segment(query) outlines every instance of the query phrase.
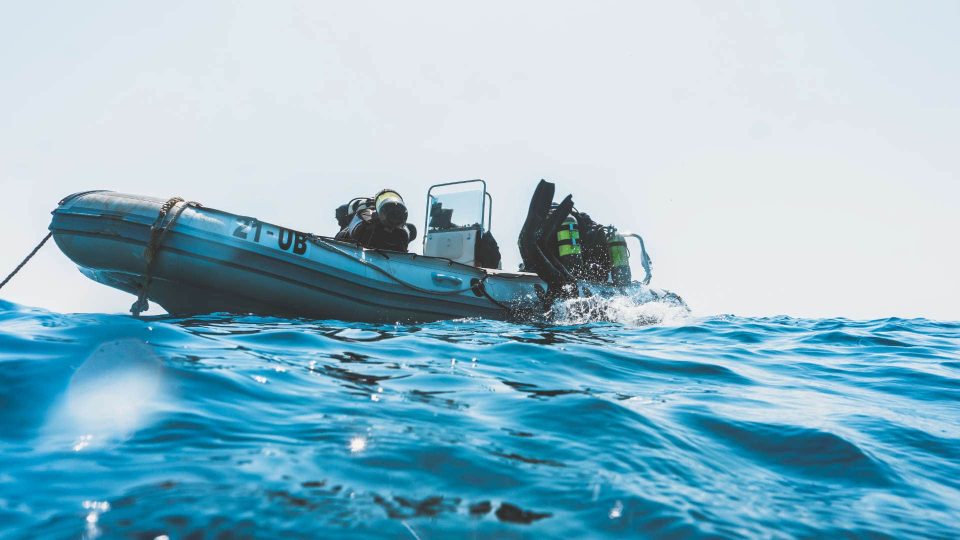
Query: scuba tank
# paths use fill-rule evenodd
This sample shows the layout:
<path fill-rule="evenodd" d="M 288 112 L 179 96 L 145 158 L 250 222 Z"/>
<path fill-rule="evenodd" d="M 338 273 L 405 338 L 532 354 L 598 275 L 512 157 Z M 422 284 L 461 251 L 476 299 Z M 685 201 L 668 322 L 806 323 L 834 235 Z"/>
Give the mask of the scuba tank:
<path fill-rule="evenodd" d="M 385 189 L 372 198 L 364 197 L 358 197 L 339 207 L 335 210 L 335 217 L 341 230 L 349 225 L 357 213 L 366 210 L 373 210 L 381 223 L 387 227 L 398 228 L 407 225 L 408 211 L 402 198 L 395 190 Z"/>
<path fill-rule="evenodd" d="M 567 216 L 557 230 L 557 246 L 559 259 L 566 269 L 572 273 L 578 273 L 582 264 L 581 247 L 580 236 L 577 221 L 571 216 Z"/>
<path fill-rule="evenodd" d="M 618 233 L 615 227 L 611 226 L 607 228 L 607 244 L 609 249 L 611 261 L 611 268 L 610 275 L 612 283 L 616 286 L 626 286 L 630 284 L 632 279 L 631 271 L 629 261 L 630 253 L 626 245 L 624 237 Z"/>
<path fill-rule="evenodd" d="M 389 227 L 400 227 L 406 223 L 408 216 L 408 211 L 402 198 L 396 191 L 389 189 L 384 189 L 377 194 L 374 198 L 374 205 L 377 215 L 382 223 Z"/>
<path fill-rule="evenodd" d="M 340 206 L 335 210 L 335 217 L 341 230 L 348 226 L 357 212 L 374 206 L 374 199 L 363 197 L 359 197 L 351 200 L 347 203 Z"/>

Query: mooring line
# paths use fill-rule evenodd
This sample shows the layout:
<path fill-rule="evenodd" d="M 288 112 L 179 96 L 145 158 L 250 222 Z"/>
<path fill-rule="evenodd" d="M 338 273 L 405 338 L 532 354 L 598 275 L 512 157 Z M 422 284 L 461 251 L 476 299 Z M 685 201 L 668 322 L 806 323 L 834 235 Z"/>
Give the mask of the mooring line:
<path fill-rule="evenodd" d="M 0 284 L 0 288 L 6 285 L 29 261 L 50 238 L 52 236 L 52 232 L 48 232 L 46 236 L 43 239 L 27 256 Z"/>

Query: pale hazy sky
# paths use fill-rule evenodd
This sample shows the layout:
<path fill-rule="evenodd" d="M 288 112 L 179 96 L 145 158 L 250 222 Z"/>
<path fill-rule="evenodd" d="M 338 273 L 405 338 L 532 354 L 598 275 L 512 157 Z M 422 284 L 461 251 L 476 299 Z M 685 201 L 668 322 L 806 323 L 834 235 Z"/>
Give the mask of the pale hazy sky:
<path fill-rule="evenodd" d="M 0 2 L 0 180 L 7 203 L 0 217 L 5 239 L 0 271 L 4 276 L 46 232 L 50 211 L 66 193 L 103 188 L 166 197 L 179 195 L 211 206 L 318 233 L 334 234 L 333 208 L 355 195 L 372 194 L 384 185 L 400 189 L 420 222 L 426 188 L 434 182 L 482 177 L 495 197 L 494 229 L 509 268 L 519 263 L 515 242 L 529 197 L 539 177 L 552 180 L 596 219 L 644 234 L 655 265 L 654 284 L 682 294 L 697 313 L 865 317 L 910 316 L 960 320 L 960 2 L 803 1 L 785 2 L 211 2 Z M 51 242 L 0 298 L 61 311 L 126 311 L 134 298 L 86 280 Z"/>

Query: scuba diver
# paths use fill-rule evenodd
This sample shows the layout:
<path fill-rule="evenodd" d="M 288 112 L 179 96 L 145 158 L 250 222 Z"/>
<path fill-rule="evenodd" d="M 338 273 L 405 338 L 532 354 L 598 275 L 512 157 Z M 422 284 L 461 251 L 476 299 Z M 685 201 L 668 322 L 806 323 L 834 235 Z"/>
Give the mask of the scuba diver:
<path fill-rule="evenodd" d="M 417 230 L 412 224 L 407 223 L 408 211 L 401 196 L 395 190 L 383 189 L 372 198 L 363 197 L 355 198 L 336 209 L 335 216 L 341 229 L 334 238 L 337 240 L 356 243 L 366 248 L 407 252 L 409 243 L 417 237 Z"/>
<path fill-rule="evenodd" d="M 587 214 L 576 210 L 570 194 L 558 204 L 553 202 L 555 185 L 541 179 L 532 197 L 527 217 L 521 229 L 518 242 L 524 269 L 535 273 L 547 283 L 547 291 L 540 296 L 546 306 L 559 299 L 580 297 L 579 283 L 625 287 L 631 283 L 632 277 L 629 262 L 630 254 L 623 235 L 613 226 L 604 226 L 597 223 Z M 646 273 L 644 285 L 650 282 L 650 261 L 639 236 L 634 235 L 641 243 L 641 262 Z"/>

